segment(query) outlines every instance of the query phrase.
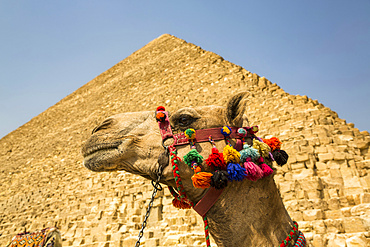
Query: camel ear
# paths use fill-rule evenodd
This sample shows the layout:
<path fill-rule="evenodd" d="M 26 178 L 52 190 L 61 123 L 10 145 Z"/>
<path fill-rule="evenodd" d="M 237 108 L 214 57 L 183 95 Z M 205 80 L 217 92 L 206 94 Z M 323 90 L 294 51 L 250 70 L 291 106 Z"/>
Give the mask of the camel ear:
<path fill-rule="evenodd" d="M 243 92 L 235 95 L 228 102 L 226 107 L 225 118 L 227 125 L 231 126 L 236 127 L 248 126 L 249 125 L 247 117 L 245 113 L 246 104 L 246 100 L 248 95 L 248 92 Z"/>

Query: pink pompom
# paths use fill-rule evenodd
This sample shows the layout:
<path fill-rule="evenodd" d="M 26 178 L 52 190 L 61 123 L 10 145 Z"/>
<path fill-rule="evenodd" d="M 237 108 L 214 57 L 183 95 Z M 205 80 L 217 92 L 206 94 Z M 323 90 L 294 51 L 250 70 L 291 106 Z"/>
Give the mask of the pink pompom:
<path fill-rule="evenodd" d="M 263 177 L 266 177 L 272 174 L 273 172 L 272 168 L 270 168 L 267 164 L 263 163 L 259 165 L 263 172 Z"/>
<path fill-rule="evenodd" d="M 261 178 L 262 178 L 264 174 L 261 168 L 254 163 L 252 162 L 250 158 L 247 158 L 246 162 L 243 163 L 244 167 L 246 170 L 246 178 L 252 181 L 256 181 Z"/>

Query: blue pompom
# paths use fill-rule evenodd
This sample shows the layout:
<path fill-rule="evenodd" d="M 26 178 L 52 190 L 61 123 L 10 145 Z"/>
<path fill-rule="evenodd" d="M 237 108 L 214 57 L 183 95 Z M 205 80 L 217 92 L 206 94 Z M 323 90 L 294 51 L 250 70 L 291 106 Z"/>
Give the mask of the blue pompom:
<path fill-rule="evenodd" d="M 246 170 L 245 168 L 240 166 L 239 164 L 229 163 L 227 167 L 227 171 L 229 175 L 228 178 L 231 182 L 233 180 L 238 181 L 242 181 L 244 178 L 246 174 Z"/>
<path fill-rule="evenodd" d="M 221 128 L 221 133 L 226 137 L 230 136 L 232 132 L 231 128 L 229 126 L 225 126 Z"/>
<path fill-rule="evenodd" d="M 243 164 L 245 162 L 247 158 L 251 158 L 252 161 L 256 161 L 260 156 L 258 150 L 252 147 L 247 144 L 245 144 L 240 152 L 240 159 Z"/>

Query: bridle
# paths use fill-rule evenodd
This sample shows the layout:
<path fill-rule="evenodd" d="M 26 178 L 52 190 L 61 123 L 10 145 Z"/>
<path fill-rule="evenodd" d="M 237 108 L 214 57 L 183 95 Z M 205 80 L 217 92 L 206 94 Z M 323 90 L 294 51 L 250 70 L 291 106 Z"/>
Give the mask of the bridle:
<path fill-rule="evenodd" d="M 179 160 L 176 154 L 176 146 L 187 145 L 192 144 L 192 141 L 187 138 L 185 132 L 182 132 L 177 134 L 173 134 L 170 123 L 168 113 L 164 107 L 158 107 L 156 113 L 156 119 L 158 123 L 160 132 L 162 139 L 162 145 L 165 150 L 165 155 L 169 156 L 172 162 L 177 159 Z M 199 214 L 203 218 L 205 226 L 206 247 L 211 247 L 208 230 L 208 223 L 206 214 L 218 199 L 224 189 L 215 189 L 214 187 L 210 187 L 200 201 L 196 204 L 187 199 L 186 195 L 183 189 L 178 189 L 178 193 L 173 187 L 169 186 L 168 187 L 171 193 L 176 199 L 180 197 Z M 140 247 L 140 240 L 143 235 L 143 232 L 147 224 L 147 220 L 150 214 L 154 199 L 158 191 L 163 190 L 159 182 L 161 178 L 164 167 L 162 162 L 158 162 L 159 166 L 156 172 L 157 177 L 156 181 L 152 180 L 153 190 L 151 199 L 139 233 L 137 242 L 136 242 L 135 247 Z M 209 142 L 212 137 L 212 142 L 226 139 L 224 135 L 220 132 L 220 128 L 212 128 L 208 129 L 196 130 L 196 142 Z M 294 246 L 303 247 L 306 245 L 306 241 L 302 232 L 298 231 L 298 225 L 295 221 L 294 224 L 293 229 L 285 240 L 283 240 L 280 246 L 285 247 L 292 241 L 294 236 L 297 236 L 297 240 Z M 227 137 L 237 140 L 236 146 L 241 143 L 240 137 L 238 134 L 238 127 L 228 127 L 232 133 Z M 241 127 L 249 130 L 252 134 L 249 131 L 245 137 L 255 138 L 262 142 L 262 139 L 255 136 L 249 127 Z M 167 146 L 165 143 L 169 139 L 173 139 L 173 143 Z M 175 181 L 177 176 L 180 177 L 178 173 L 174 170 Z M 269 153 L 272 160 L 274 160 L 273 156 Z M 165 165 L 164 166 L 168 165 L 168 161 Z"/>

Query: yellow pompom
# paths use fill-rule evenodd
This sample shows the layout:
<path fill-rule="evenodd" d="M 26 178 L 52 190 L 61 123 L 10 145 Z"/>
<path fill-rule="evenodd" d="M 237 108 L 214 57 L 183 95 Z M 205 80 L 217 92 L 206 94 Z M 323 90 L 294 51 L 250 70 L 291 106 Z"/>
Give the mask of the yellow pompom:
<path fill-rule="evenodd" d="M 238 164 L 240 161 L 240 153 L 231 146 L 227 144 L 223 150 L 223 156 L 226 164 L 227 163 L 233 163 Z"/>
<path fill-rule="evenodd" d="M 184 134 L 187 139 L 191 140 L 195 139 L 196 135 L 196 131 L 194 129 L 190 128 L 186 130 L 185 130 Z"/>
<path fill-rule="evenodd" d="M 271 151 L 270 147 L 265 143 L 263 142 L 257 141 L 259 140 L 254 139 L 253 142 L 253 148 L 257 149 L 262 157 L 269 157 L 269 154 Z"/>

